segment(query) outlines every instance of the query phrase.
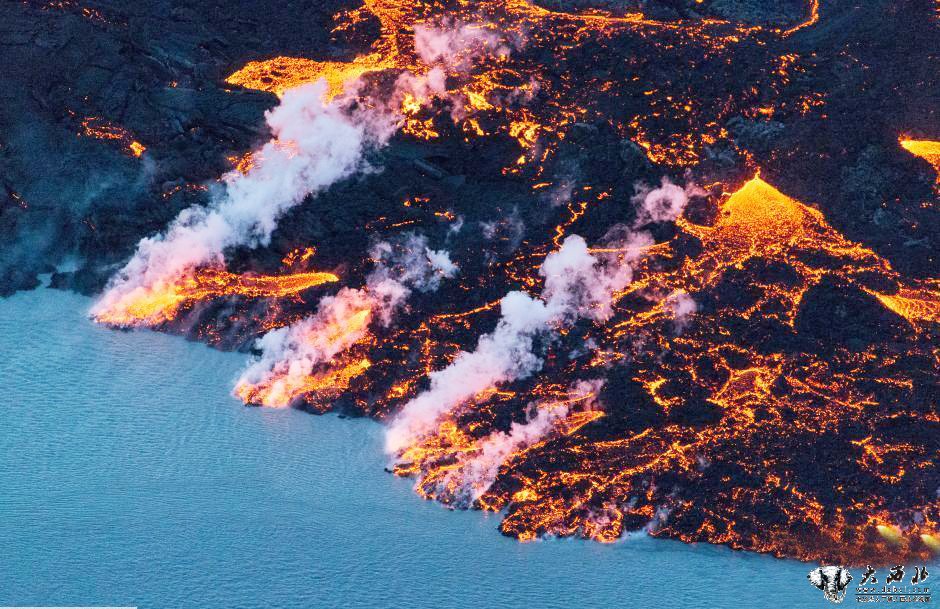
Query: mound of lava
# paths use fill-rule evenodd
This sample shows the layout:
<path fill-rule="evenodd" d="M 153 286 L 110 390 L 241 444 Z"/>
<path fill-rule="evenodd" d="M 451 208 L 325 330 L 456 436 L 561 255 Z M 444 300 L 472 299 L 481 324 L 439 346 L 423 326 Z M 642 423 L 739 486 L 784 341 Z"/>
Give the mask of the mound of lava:
<path fill-rule="evenodd" d="M 282 3 L 260 14 L 251 2 L 26 1 L 5 3 L 0 37 L 9 53 L 0 81 L 0 235 L 0 294 L 35 287 L 40 273 L 52 273 L 52 286 L 96 295 L 135 252 L 139 239 L 161 232 L 184 208 L 209 204 L 233 171 L 251 176 L 257 146 L 268 137 L 263 115 L 295 86 L 325 78 L 328 98 L 345 95 L 352 80 L 380 100 L 401 74 L 427 75 L 429 61 L 416 42 L 424 25 L 456 29 L 467 23 L 492 34 L 491 52 L 446 75 L 445 93 L 433 99 L 404 98 L 398 131 L 385 146 L 367 152 L 369 170 L 344 178 L 285 212 L 268 240 L 228 245 L 222 262 L 97 320 L 119 326 L 146 326 L 257 355 L 259 337 L 303 320 L 344 288 L 368 297 L 378 264 L 374 247 L 420 233 L 433 251 L 446 251 L 458 270 L 433 290 L 415 290 L 387 324 L 374 308 L 355 311 L 355 327 L 336 325 L 320 332 L 344 348 L 318 360 L 280 405 L 392 420 L 500 322 L 500 299 L 516 290 L 536 297 L 546 289 L 541 264 L 572 235 L 581 235 L 596 255 L 626 256 L 604 248 L 614 227 L 627 227 L 649 238 L 630 258 L 631 281 L 611 294 L 608 315 L 571 318 L 531 341 L 539 369 L 493 383 L 435 421 L 434 428 L 392 455 L 394 474 L 414 477 L 417 493 L 450 506 L 503 512 L 500 531 L 512 537 L 577 536 L 610 542 L 630 531 L 813 560 L 883 564 L 927 558 L 940 549 L 940 274 L 938 68 L 939 13 L 932 2 L 707 0 L 598 1 L 542 0 L 417 1 L 381 0 Z M 664 178 L 690 187 L 682 215 L 643 216 L 640 200 Z M 238 391 L 248 403 L 266 403 L 256 387 Z M 538 434 L 527 435 L 536 413 L 547 413 Z"/>

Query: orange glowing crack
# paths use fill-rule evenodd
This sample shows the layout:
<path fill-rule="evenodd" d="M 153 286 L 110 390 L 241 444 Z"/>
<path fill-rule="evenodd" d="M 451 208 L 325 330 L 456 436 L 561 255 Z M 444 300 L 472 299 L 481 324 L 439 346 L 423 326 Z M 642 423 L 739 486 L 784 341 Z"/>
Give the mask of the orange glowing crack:
<path fill-rule="evenodd" d="M 135 157 L 140 157 L 146 150 L 146 146 L 135 140 L 127 129 L 121 127 L 99 117 L 87 117 L 81 121 L 82 130 L 80 135 L 101 140 L 110 140 L 120 142 L 124 147 L 125 152 Z"/>
<path fill-rule="evenodd" d="M 251 298 L 271 297 L 276 298 L 288 296 L 318 285 L 338 281 L 339 277 L 331 273 L 314 272 L 277 276 L 254 276 L 238 275 L 222 270 L 208 268 L 198 270 L 195 274 L 160 288 L 152 289 L 141 288 L 127 294 L 106 310 L 95 315 L 98 322 L 117 326 L 150 326 L 174 319 L 182 306 L 187 303 L 235 295 Z"/>
<path fill-rule="evenodd" d="M 819 20 L 819 0 L 810 0 L 810 14 L 806 20 L 787 30 L 781 34 L 786 37 L 798 31 L 816 24 Z"/>

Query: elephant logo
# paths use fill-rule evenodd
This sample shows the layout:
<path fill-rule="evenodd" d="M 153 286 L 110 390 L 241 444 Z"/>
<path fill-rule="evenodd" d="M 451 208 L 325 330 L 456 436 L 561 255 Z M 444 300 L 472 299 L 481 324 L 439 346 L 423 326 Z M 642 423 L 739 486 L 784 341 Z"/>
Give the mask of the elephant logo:
<path fill-rule="evenodd" d="M 826 599 L 834 603 L 842 603 L 845 597 L 847 587 L 853 578 L 849 571 L 844 567 L 840 566 L 822 566 L 811 571 L 807 576 L 811 584 L 817 588 L 823 591 Z"/>

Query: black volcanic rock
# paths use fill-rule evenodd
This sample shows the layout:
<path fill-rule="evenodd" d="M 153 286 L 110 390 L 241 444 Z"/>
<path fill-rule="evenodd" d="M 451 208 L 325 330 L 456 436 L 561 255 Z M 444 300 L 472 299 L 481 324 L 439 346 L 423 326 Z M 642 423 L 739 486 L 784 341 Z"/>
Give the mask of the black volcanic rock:
<path fill-rule="evenodd" d="M 794 325 L 798 336 L 805 341 L 811 341 L 819 351 L 824 352 L 841 347 L 856 351 L 905 334 L 907 322 L 881 305 L 876 298 L 854 287 L 844 285 L 830 278 L 824 278 L 820 283 L 808 290 L 804 296 Z"/>

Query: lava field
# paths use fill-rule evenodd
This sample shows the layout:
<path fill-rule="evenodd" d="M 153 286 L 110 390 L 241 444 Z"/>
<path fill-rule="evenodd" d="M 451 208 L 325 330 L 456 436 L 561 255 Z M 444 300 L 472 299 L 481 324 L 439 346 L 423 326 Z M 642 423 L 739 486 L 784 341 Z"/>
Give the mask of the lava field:
<path fill-rule="evenodd" d="M 940 551 L 940 116 L 940 8 L 935 1 L 761 0 L 296 0 L 261 9 L 257 2 L 28 0 L 3 3 L 0 35 L 6 61 L 0 73 L 0 295 L 36 288 L 47 274 L 52 287 L 94 296 L 93 320 L 118 330 L 150 328 L 244 353 L 247 367 L 232 392 L 247 405 L 373 417 L 387 425 L 388 470 L 414 479 L 416 493 L 454 508 L 501 512 L 500 532 L 522 540 L 570 535 L 611 543 L 630 531 L 802 559 L 866 565 L 926 560 Z"/>

